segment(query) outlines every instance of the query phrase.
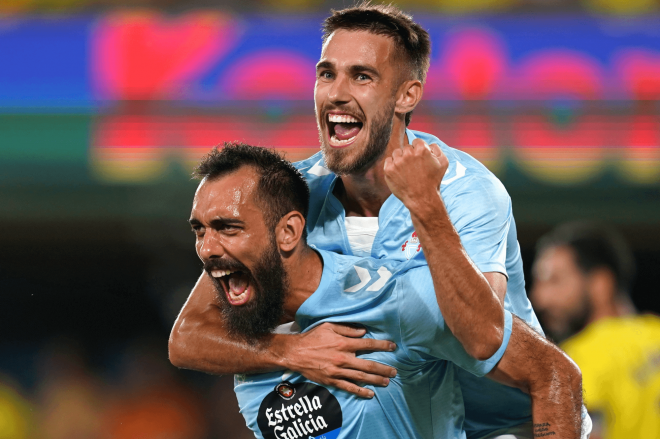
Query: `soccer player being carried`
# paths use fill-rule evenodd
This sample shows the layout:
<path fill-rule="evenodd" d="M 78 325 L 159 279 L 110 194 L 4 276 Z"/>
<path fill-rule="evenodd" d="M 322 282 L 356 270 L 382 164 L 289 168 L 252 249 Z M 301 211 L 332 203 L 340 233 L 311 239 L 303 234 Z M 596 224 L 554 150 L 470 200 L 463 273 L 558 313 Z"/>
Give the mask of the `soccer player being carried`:
<path fill-rule="evenodd" d="M 309 193 L 304 177 L 292 165 L 270 150 L 241 144 L 231 144 L 204 157 L 196 172 L 202 180 L 194 197 L 190 223 L 196 235 L 196 250 L 216 288 L 216 300 L 232 336 L 254 345 L 274 332 L 301 332 L 325 322 L 361 324 L 370 338 L 395 341 L 394 351 L 364 353 L 363 357 L 398 368 L 388 387 L 375 387 L 376 398 L 366 399 L 332 387 L 321 386 L 295 373 L 281 371 L 235 376 L 235 390 L 245 422 L 258 438 L 296 439 L 313 437 L 338 438 L 465 438 L 463 427 L 464 407 L 456 375 L 457 366 L 477 376 L 485 375 L 529 391 L 534 400 L 534 417 L 543 423 L 543 431 L 557 437 L 576 438 L 580 436 L 581 373 L 568 357 L 508 311 L 502 312 L 501 344 L 492 356 L 482 362 L 469 355 L 447 326 L 437 304 L 431 274 L 422 260 L 401 261 L 358 257 L 311 249 L 306 242 L 305 220 L 308 210 Z"/>
<path fill-rule="evenodd" d="M 407 129 L 413 111 L 421 98 L 430 56 L 429 34 L 395 7 L 366 5 L 334 12 L 324 23 L 323 49 L 317 68 L 315 103 L 322 152 L 295 164 L 309 184 L 311 194 L 307 223 L 308 241 L 317 248 L 338 253 L 427 265 L 444 322 L 471 356 L 479 361 L 491 358 L 502 346 L 506 310 L 520 318 L 538 332 L 542 332 L 525 293 L 522 265 L 509 196 L 497 178 L 475 159 L 446 145 L 432 135 Z M 397 371 L 386 365 L 356 357 L 358 350 L 389 350 L 387 341 L 361 337 L 365 330 L 328 323 L 298 335 L 274 334 L 261 338 L 259 343 L 249 344 L 231 334 L 211 276 L 203 273 L 175 323 L 170 340 L 170 359 L 174 365 L 216 374 L 261 372 L 287 369 L 300 373 L 309 380 L 366 397 L 374 396 L 373 386 L 384 386 Z M 456 372 L 465 405 L 465 430 L 469 437 L 481 438 L 516 432 L 520 428 L 531 436 L 532 405 L 528 394 L 474 375 L 460 369 Z M 519 367 L 528 367 L 521 357 Z"/>

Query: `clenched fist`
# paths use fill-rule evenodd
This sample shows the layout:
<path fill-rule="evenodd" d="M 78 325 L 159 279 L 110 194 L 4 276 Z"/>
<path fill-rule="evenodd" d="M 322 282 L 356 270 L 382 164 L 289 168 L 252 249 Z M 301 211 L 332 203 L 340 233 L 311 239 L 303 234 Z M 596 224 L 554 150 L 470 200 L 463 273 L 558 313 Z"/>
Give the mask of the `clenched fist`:
<path fill-rule="evenodd" d="M 448 167 L 448 159 L 437 144 L 427 145 L 422 139 L 414 139 L 411 145 L 406 145 L 402 148 L 395 150 L 393 154 L 384 161 L 384 175 L 389 188 L 396 197 L 400 199 L 407 208 L 412 211 L 418 206 L 428 201 L 430 197 L 438 195 L 441 182 Z"/>

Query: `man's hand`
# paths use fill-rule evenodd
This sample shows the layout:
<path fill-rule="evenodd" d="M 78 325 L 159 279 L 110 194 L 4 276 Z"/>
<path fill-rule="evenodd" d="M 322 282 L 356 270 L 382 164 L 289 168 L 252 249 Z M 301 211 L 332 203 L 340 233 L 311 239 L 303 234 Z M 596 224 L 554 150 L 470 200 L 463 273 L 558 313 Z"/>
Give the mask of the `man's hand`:
<path fill-rule="evenodd" d="M 361 383 L 383 386 L 388 385 L 389 377 L 396 376 L 396 370 L 380 363 L 356 358 L 356 351 L 393 351 L 396 347 L 393 342 L 363 338 L 365 330 L 345 325 L 325 323 L 304 334 L 271 334 L 255 346 L 230 335 L 217 301 L 217 293 L 210 277 L 203 272 L 174 324 L 169 343 L 170 360 L 174 366 L 218 375 L 237 373 L 257 373 L 288 369 L 298 372 L 308 379 L 324 385 L 331 385 L 363 397 L 373 397 L 373 392 L 356 384 Z"/>
<path fill-rule="evenodd" d="M 283 346 L 284 350 L 285 363 L 292 370 L 301 374 L 310 380 L 326 386 L 333 386 L 362 397 L 371 398 L 375 395 L 373 391 L 355 384 L 361 383 L 379 386 L 388 386 L 390 377 L 396 376 L 396 369 L 386 365 L 372 361 L 356 358 L 356 351 L 392 351 L 396 350 L 396 345 L 391 341 L 362 338 L 366 333 L 365 329 L 339 324 L 325 323 L 307 332 L 296 336 L 295 341 L 291 339 Z"/>
<path fill-rule="evenodd" d="M 384 167 L 385 180 L 393 194 L 403 202 L 406 207 L 413 211 L 416 203 L 423 203 L 438 192 L 443 177 L 448 167 L 448 159 L 437 144 L 427 145 L 422 139 L 415 139 L 411 145 L 405 145 L 400 149 L 395 150 L 393 154 L 385 160 Z"/>

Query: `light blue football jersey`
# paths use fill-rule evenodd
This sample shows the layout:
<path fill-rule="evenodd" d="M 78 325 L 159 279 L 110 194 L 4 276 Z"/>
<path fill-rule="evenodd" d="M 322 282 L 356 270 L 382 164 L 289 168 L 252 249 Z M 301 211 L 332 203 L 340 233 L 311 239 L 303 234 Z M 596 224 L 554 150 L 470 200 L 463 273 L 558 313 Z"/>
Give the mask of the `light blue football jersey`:
<path fill-rule="evenodd" d="M 410 144 L 417 137 L 429 144 L 438 143 L 449 160 L 449 166 L 441 184 L 441 193 L 448 213 L 466 251 L 481 272 L 499 272 L 505 274 L 508 279 L 505 309 L 518 316 L 541 334 L 542 330 L 525 292 L 522 262 L 512 210 L 511 200 L 503 185 L 488 169 L 470 155 L 448 146 L 430 134 L 406 130 Z M 465 427 L 468 437 L 481 437 L 493 431 L 531 421 L 531 402 L 529 396 L 520 391 L 459 370 L 457 374 L 463 390 L 466 414 Z M 342 203 L 331 193 L 338 177 L 325 167 L 321 152 L 295 165 L 307 179 L 311 194 L 307 226 L 309 234 L 308 241 L 319 248 L 347 255 L 352 255 L 345 228 L 345 213 Z M 408 209 L 392 194 L 384 203 L 379 213 L 379 229 L 373 244 L 371 256 L 408 262 L 425 261 L 423 251 L 414 230 Z"/>
<path fill-rule="evenodd" d="M 387 387 L 369 387 L 376 393 L 373 399 L 360 398 L 332 387 L 321 386 L 291 372 L 279 372 L 235 376 L 235 389 L 240 409 L 248 426 L 258 438 L 268 439 L 351 438 L 369 439 L 396 438 L 466 438 L 463 428 L 464 408 L 461 389 L 456 377 L 457 365 L 481 377 L 492 369 L 504 353 L 511 333 L 511 314 L 505 311 L 505 332 L 501 348 L 487 361 L 478 361 L 469 356 L 445 324 L 436 302 L 432 279 L 427 268 L 420 263 L 404 264 L 397 261 L 339 255 L 331 252 L 320 251 L 324 264 L 320 286 L 301 306 L 296 314 L 296 323 L 303 332 L 325 322 L 359 323 L 367 329 L 366 337 L 391 340 L 398 345 L 394 352 L 363 353 L 359 357 L 380 362 L 397 368 L 398 372 Z"/>

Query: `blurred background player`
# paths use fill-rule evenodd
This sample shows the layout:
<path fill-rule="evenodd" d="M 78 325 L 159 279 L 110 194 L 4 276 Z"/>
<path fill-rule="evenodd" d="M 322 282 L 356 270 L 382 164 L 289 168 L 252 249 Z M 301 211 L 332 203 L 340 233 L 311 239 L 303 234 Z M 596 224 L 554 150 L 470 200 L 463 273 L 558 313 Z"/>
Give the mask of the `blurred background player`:
<path fill-rule="evenodd" d="M 586 405 L 594 421 L 593 438 L 615 439 L 660 437 L 660 318 L 651 314 L 637 314 L 629 296 L 635 269 L 633 256 L 625 240 L 611 228 L 594 223 L 578 222 L 561 225 L 538 242 L 537 258 L 533 268 L 533 284 L 531 299 L 545 329 L 578 364 L 582 371 Z"/>

